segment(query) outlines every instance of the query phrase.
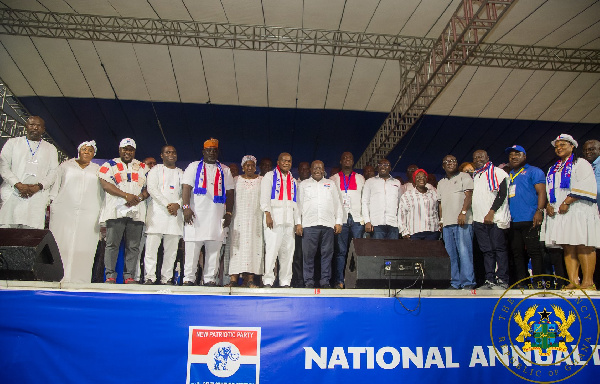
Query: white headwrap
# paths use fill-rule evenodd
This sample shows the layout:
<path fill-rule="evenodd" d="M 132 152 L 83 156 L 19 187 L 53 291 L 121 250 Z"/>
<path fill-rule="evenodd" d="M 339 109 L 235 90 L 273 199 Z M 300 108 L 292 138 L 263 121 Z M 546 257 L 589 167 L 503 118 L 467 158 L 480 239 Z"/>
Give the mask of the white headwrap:
<path fill-rule="evenodd" d="M 93 140 L 89 141 L 82 142 L 78 147 L 77 150 L 77 160 L 79 157 L 79 153 L 82 147 L 86 146 L 90 146 L 94 148 L 94 153 L 95 155 L 97 151 L 96 142 Z"/>
<path fill-rule="evenodd" d="M 256 165 L 256 163 L 257 161 L 255 157 L 251 155 L 248 155 L 244 156 L 241 162 L 242 168 L 246 162 L 250 160 L 254 161 Z"/>

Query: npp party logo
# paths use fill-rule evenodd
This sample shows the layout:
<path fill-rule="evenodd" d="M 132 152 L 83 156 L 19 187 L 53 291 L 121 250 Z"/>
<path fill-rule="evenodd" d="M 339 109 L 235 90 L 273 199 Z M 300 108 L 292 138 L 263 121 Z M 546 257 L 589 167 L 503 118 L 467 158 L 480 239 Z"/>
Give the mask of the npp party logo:
<path fill-rule="evenodd" d="M 187 377 L 186 384 L 219 383 L 246 383 L 258 384 L 260 368 L 260 327 L 224 327 L 190 326 L 188 344 Z"/>

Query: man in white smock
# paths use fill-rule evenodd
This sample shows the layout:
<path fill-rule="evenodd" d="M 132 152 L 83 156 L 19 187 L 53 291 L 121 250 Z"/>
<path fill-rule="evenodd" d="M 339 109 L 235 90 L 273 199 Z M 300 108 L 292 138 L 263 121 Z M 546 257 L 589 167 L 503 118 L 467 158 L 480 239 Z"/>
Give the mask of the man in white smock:
<path fill-rule="evenodd" d="M 265 252 L 265 266 L 263 278 L 264 287 L 271 288 L 275 279 L 274 269 L 277 258 L 279 258 L 279 285 L 286 288 L 290 287 L 292 276 L 292 264 L 295 245 L 295 226 L 297 211 L 296 197 L 297 189 L 296 181 L 290 171 L 292 164 L 292 156 L 288 153 L 281 153 L 278 159 L 276 168 L 266 173 L 262 179 L 261 186 L 260 206 L 265 215 L 264 228 Z"/>
<path fill-rule="evenodd" d="M 134 158 L 136 149 L 136 142 L 130 138 L 126 138 L 120 141 L 119 150 L 119 157 L 109 160 L 102 165 L 98 172 L 100 182 L 106 194 L 103 206 L 100 215 L 99 222 L 106 224 L 105 270 L 106 276 L 106 283 L 116 283 L 117 272 L 115 271 L 121 240 L 125 234 L 125 267 L 123 275 L 125 284 L 136 284 L 134 277 L 138 262 L 139 247 L 146 215 L 146 204 L 139 204 L 149 196 L 145 188 L 147 168 L 145 164 Z"/>
<path fill-rule="evenodd" d="M 146 219 L 145 268 L 145 285 L 155 285 L 158 247 L 163 240 L 164 255 L 162 264 L 160 280 L 161 284 L 168 284 L 172 278 L 174 263 L 176 258 L 179 241 L 183 234 L 183 214 L 180 209 L 181 205 L 183 171 L 176 166 L 177 156 L 176 148 L 166 144 L 161 151 L 162 164 L 156 165 L 149 171 L 147 178 L 147 191 L 151 197 L 148 201 L 148 207 Z"/>
<path fill-rule="evenodd" d="M 216 276 L 218 271 L 220 251 L 225 234 L 224 228 L 228 227 L 231 221 L 234 202 L 234 189 L 233 179 L 229 168 L 218 161 L 218 140 L 212 138 L 204 142 L 203 158 L 199 161 L 191 163 L 186 169 L 183 176 L 182 195 L 184 222 L 185 259 L 184 270 L 184 286 L 191 286 L 195 285 L 199 256 L 202 246 L 206 247 L 203 272 L 204 286 L 216 286 Z"/>
<path fill-rule="evenodd" d="M 0 176 L 2 176 L 3 182 L 0 188 L 0 199 L 2 203 L 0 210 L 0 227 L 24 227 L 40 229 L 44 229 L 46 208 L 49 202 L 49 191 L 55 181 L 58 164 L 58 156 L 56 148 L 51 144 L 42 140 L 45 129 L 45 123 L 43 119 L 37 116 L 32 116 L 27 119 L 26 128 L 26 136 L 8 139 L 0 154 Z"/>

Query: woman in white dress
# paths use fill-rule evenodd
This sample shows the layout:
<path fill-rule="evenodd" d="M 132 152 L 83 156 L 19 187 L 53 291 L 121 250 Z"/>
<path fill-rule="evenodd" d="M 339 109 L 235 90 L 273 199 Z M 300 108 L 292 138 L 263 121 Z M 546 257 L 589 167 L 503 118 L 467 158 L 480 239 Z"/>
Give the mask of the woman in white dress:
<path fill-rule="evenodd" d="M 64 271 L 62 282 L 91 283 L 93 262 L 99 238 L 100 228 L 98 219 L 104 193 L 97 176 L 99 166 L 91 161 L 96 152 L 95 140 L 79 144 L 78 151 L 78 158 L 69 160 L 61 164 L 57 170 L 57 178 L 50 195 L 52 201 L 49 227 L 55 238 L 61 255 Z"/>
<path fill-rule="evenodd" d="M 256 157 L 247 154 L 242 160 L 242 166 L 243 174 L 235 178 L 235 202 L 231 228 L 231 255 L 229 265 L 229 274 L 232 281 L 225 286 L 236 286 L 240 274 L 244 274 L 244 280 L 249 288 L 258 288 L 254 282 L 254 275 L 262 275 L 264 267 L 263 262 L 263 239 L 262 212 L 260 208 L 260 188 L 262 176 L 256 175 Z"/>
<path fill-rule="evenodd" d="M 546 209 L 547 214 L 544 240 L 547 246 L 559 246 L 563 248 L 568 277 L 571 283 L 564 288 L 573 289 L 577 288 L 595 290 L 593 279 L 596 260 L 595 248 L 600 248 L 600 219 L 596 202 L 596 194 L 597 188 L 592 166 L 584 158 L 577 158 L 573 151 L 579 144 L 569 135 L 561 133 L 552 143 L 560 160 L 550 168 L 546 179 L 548 202 Z M 579 286 L 579 269 L 581 265 L 583 280 Z"/>

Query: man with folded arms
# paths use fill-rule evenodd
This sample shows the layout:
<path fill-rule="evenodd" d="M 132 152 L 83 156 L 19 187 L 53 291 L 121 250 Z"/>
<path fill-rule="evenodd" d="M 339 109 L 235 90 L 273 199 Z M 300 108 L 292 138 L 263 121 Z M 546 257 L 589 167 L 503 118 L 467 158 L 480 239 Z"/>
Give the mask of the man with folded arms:
<path fill-rule="evenodd" d="M 138 262 L 140 242 L 146 216 L 146 204 L 139 204 L 150 196 L 145 189 L 147 168 L 145 164 L 134 158 L 136 150 L 136 142 L 130 138 L 125 138 L 119 143 L 119 158 L 115 158 L 104 163 L 98 171 L 100 182 L 106 194 L 103 206 L 100 213 L 99 222 L 106 224 L 106 244 L 105 253 L 106 283 L 116 283 L 117 272 L 115 271 L 121 240 L 125 235 L 125 267 L 123 275 L 125 284 L 133 284 L 137 283 L 134 276 Z"/>

